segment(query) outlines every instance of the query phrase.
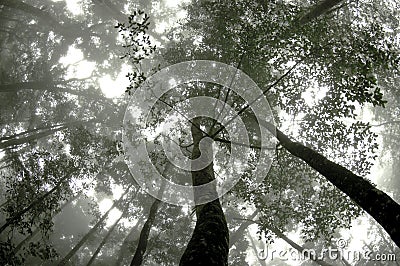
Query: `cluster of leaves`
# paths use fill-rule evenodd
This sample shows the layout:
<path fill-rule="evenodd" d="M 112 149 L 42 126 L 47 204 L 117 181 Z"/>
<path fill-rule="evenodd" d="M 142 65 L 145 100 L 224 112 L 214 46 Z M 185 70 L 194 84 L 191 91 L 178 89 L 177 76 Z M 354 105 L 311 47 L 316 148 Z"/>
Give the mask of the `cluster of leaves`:
<path fill-rule="evenodd" d="M 130 62 L 134 65 L 139 64 L 143 59 L 147 58 L 156 51 L 156 45 L 152 45 L 150 37 L 146 32 L 148 29 L 150 24 L 149 17 L 143 10 L 133 11 L 133 14 L 129 16 L 129 20 L 127 25 L 124 23 L 119 23 L 115 26 L 121 34 L 124 41 L 123 47 L 125 50 L 125 54 L 119 58 L 121 59 L 128 58 Z M 145 73 L 139 70 L 135 71 L 126 75 L 131 83 L 125 92 L 131 93 L 131 90 L 138 88 L 142 82 L 146 81 Z"/>

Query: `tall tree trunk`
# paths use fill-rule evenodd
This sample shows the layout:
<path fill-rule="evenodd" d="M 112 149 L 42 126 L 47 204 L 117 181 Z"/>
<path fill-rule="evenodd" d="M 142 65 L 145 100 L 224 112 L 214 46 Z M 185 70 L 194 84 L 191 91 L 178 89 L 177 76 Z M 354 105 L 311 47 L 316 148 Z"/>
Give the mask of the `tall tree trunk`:
<path fill-rule="evenodd" d="M 279 130 L 273 125 L 265 121 L 260 120 L 260 124 L 272 133 L 276 131 L 276 136 L 280 143 L 285 148 L 293 155 L 301 159 L 329 180 L 335 186 L 349 197 L 364 210 L 374 218 L 385 230 L 398 247 L 400 247 L 400 205 L 385 193 L 377 188 L 368 181 L 345 168 L 329 160 L 325 157 L 312 149 L 305 146 L 298 142 L 293 141 Z"/>
<path fill-rule="evenodd" d="M 108 240 L 115 228 L 119 222 L 124 216 L 126 213 L 128 209 L 129 204 L 127 204 L 127 206 L 120 216 L 114 223 L 110 228 L 109 230 L 96 250 L 93 254 L 86 266 L 90 266 L 94 261 L 102 248 Z"/>
<path fill-rule="evenodd" d="M 55 132 L 63 130 L 67 128 L 67 126 L 62 126 L 60 127 L 51 129 L 20 138 L 11 139 L 6 141 L 0 142 L 0 150 L 3 149 L 12 147 L 26 143 L 42 138 L 46 137 L 55 133 Z"/>
<path fill-rule="evenodd" d="M 67 263 L 75 254 L 85 243 L 97 230 L 100 226 L 105 220 L 112 209 L 123 200 L 124 196 L 128 193 L 131 186 L 132 185 L 130 185 L 121 197 L 113 203 L 113 204 L 109 209 L 100 219 L 89 231 L 75 246 L 69 253 L 65 255 L 63 259 L 56 265 L 60 266 L 68 264 Z"/>
<path fill-rule="evenodd" d="M 163 192 L 164 194 L 165 185 L 165 181 L 161 186 L 157 197 L 152 204 L 150 210 L 148 217 L 140 233 L 140 235 L 137 247 L 134 255 L 130 265 L 133 266 L 138 266 L 142 265 L 143 261 L 143 258 L 147 248 L 150 231 L 154 223 L 155 218 L 160 204 L 162 202 L 158 199 L 163 197 L 162 196 Z M 168 163 L 166 167 L 167 169 L 168 167 Z M 164 173 L 166 172 L 165 170 Z"/>
<path fill-rule="evenodd" d="M 73 81 L 78 81 L 78 79 L 70 79 L 72 80 L 60 81 L 54 81 L 50 80 L 22 82 L 15 83 L 9 84 L 4 84 L 0 85 L 0 92 L 17 92 L 23 90 L 32 90 L 45 91 L 62 92 L 84 97 L 95 99 L 99 99 L 99 95 L 89 91 L 81 90 L 75 90 L 63 87 L 59 87 L 58 85 L 65 85 Z"/>
<path fill-rule="evenodd" d="M 119 251 L 118 257 L 117 261 L 115 265 L 118 266 L 122 265 L 122 260 L 123 262 L 124 257 L 126 257 L 128 252 L 132 249 L 131 253 L 135 252 L 134 251 L 134 247 L 131 247 L 131 245 L 133 241 L 139 227 L 139 221 L 138 221 L 135 226 L 133 226 L 128 234 L 125 238 L 121 246 L 121 248 Z"/>
<path fill-rule="evenodd" d="M 243 237 L 245 231 L 248 227 L 249 226 L 255 222 L 253 221 L 252 221 L 258 213 L 258 209 L 256 209 L 251 216 L 247 218 L 232 235 L 230 238 L 230 248 L 238 241 L 240 237 Z"/>
<path fill-rule="evenodd" d="M 181 259 L 179 265 L 183 266 L 210 265 L 214 265 L 223 266 L 228 265 L 229 239 L 229 232 L 222 207 L 218 198 L 210 202 L 200 205 L 197 202 L 208 195 L 215 197 L 217 192 L 214 188 L 214 191 L 207 191 L 207 195 L 195 193 L 196 212 L 197 220 L 193 234 Z M 192 171 L 192 180 L 193 186 L 199 186 L 207 183 L 215 179 L 213 167 L 213 162 L 206 167 L 197 171 Z M 199 142 L 204 137 L 200 129 L 200 118 L 194 118 L 191 129 L 194 145 L 192 155 L 192 160 L 194 160 L 200 157 Z M 207 154 L 201 156 L 212 156 L 211 142 L 205 150 Z M 197 169 L 196 165 L 192 162 L 192 169 Z"/>
<path fill-rule="evenodd" d="M 160 200 L 156 199 L 155 199 L 150 209 L 150 211 L 147 219 L 140 233 L 140 235 L 137 248 L 130 264 L 132 266 L 138 266 L 142 265 L 143 261 L 143 257 L 146 251 L 147 247 L 149 234 L 152 226 L 154 222 L 155 218 L 160 202 Z"/>
<path fill-rule="evenodd" d="M 66 122 L 68 123 L 56 124 L 58 125 L 44 126 L 40 126 L 35 128 L 29 129 L 20 133 L 19 133 L 9 136 L 0 137 L 0 145 L 6 141 L 13 139 L 17 139 L 24 135 L 25 135 L 39 131 L 49 131 L 55 129 L 59 127 L 62 127 L 63 129 L 70 125 L 78 123 L 81 123 L 79 122 Z"/>
<path fill-rule="evenodd" d="M 0 234 L 9 226 L 18 221 L 22 219 L 23 215 L 29 211 L 44 200 L 46 198 L 59 189 L 63 183 L 67 181 L 70 177 L 70 175 L 67 175 L 59 181 L 53 188 L 39 197 L 35 200 L 29 205 L 20 211 L 15 214 L 15 215 L 11 217 L 6 219 L 6 223 L 2 226 L 0 228 Z"/>
<path fill-rule="evenodd" d="M 88 121 L 81 121 L 69 122 L 57 125 L 46 127 L 41 127 L 32 129 L 28 129 L 28 130 L 11 136 L 7 136 L 0 139 L 0 149 L 3 149 L 26 143 L 42 138 L 46 137 L 74 125 L 78 125 L 92 122 L 99 121 L 96 119 L 92 119 Z M 28 134 L 32 132 L 37 132 L 35 131 L 40 131 L 40 132 L 33 134 L 27 136 L 21 137 L 20 136 Z"/>

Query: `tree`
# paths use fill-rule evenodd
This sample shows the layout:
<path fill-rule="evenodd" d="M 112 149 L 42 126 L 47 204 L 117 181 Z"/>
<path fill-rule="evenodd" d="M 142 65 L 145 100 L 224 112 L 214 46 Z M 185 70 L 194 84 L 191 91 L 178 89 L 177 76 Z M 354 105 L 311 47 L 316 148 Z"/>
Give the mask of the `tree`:
<path fill-rule="evenodd" d="M 153 226 L 160 203 L 161 205 L 160 197 L 161 199 L 165 189 L 165 185 L 162 185 L 158 194 L 158 196 L 154 201 L 151 206 L 150 209 L 147 219 L 144 224 L 139 237 L 138 244 L 130 265 L 134 266 L 138 266 L 142 265 L 143 261 L 143 257 L 146 251 L 148 243 L 149 234 L 152 226 Z M 164 174 L 166 174 L 168 168 L 168 164 L 164 170 Z"/>
<path fill-rule="evenodd" d="M 217 190 L 205 193 L 195 194 L 195 202 L 197 203 L 195 209 L 197 218 L 196 225 L 192 236 L 180 261 L 180 265 L 227 265 L 228 261 L 229 241 L 229 233 L 223 210 L 218 198 L 207 203 L 199 205 L 198 204 L 200 198 L 216 196 Z M 193 186 L 201 186 L 215 179 L 213 165 L 212 163 L 200 171 L 192 171 L 192 180 Z M 193 142 L 192 160 L 201 157 L 199 145 L 200 141 L 203 137 L 203 133 L 200 129 L 200 119 L 195 119 L 191 127 Z M 213 155 L 211 145 L 206 148 L 211 150 L 207 152 L 209 157 Z M 192 169 L 197 168 L 193 164 Z M 206 194 L 211 192 L 211 196 Z"/>
<path fill-rule="evenodd" d="M 277 131 L 277 137 L 280 142 L 291 154 L 302 159 L 309 165 L 320 173 L 330 181 L 334 185 L 348 196 L 375 219 L 386 231 L 397 245 L 400 246 L 400 233 L 397 226 L 400 222 L 400 205 L 385 193 L 374 186 L 368 181 L 361 177 L 356 175 L 345 168 L 333 162 L 311 149 L 297 142 L 292 141 L 280 131 L 274 128 L 270 129 L 272 125 L 266 123 L 263 125 L 273 132 Z M 393 215 L 389 217 L 389 213 Z"/>
<path fill-rule="evenodd" d="M 284 28 L 278 39 L 274 37 L 258 39 L 260 35 L 259 30 L 264 20 L 266 25 L 277 25 L 276 20 L 282 20 L 282 18 L 273 19 L 262 17 L 259 14 L 268 10 L 272 13 L 278 5 L 274 3 L 269 6 L 265 5 L 254 5 L 254 9 L 247 6 L 230 4 L 221 2 L 216 5 L 205 2 L 196 2 L 189 10 L 190 20 L 184 29 L 191 30 L 202 39 L 198 47 L 192 47 L 186 45 L 198 36 L 183 38 L 181 39 L 178 48 L 176 45 L 166 52 L 166 58 L 172 62 L 177 62 L 184 59 L 208 59 L 213 56 L 208 53 L 211 50 L 217 51 L 215 60 L 225 60 L 229 62 L 240 59 L 238 65 L 263 85 L 262 77 L 268 77 L 268 73 L 261 74 L 259 69 L 265 69 L 265 63 L 261 65 L 261 61 L 266 62 L 268 57 L 277 62 L 275 69 L 278 68 L 282 61 L 295 61 L 295 67 L 299 67 L 295 72 L 293 66 L 286 73 L 280 76 L 287 79 L 283 86 L 275 82 L 270 86 L 265 85 L 266 89 L 263 94 L 280 91 L 280 95 L 288 93 L 289 97 L 285 97 L 278 99 L 277 104 L 289 114 L 296 115 L 300 112 L 309 109 L 305 106 L 300 107 L 301 104 L 294 104 L 295 99 L 301 101 L 300 97 L 302 92 L 296 87 L 290 92 L 287 87 L 291 87 L 299 83 L 298 75 L 315 75 L 315 79 L 322 84 L 330 87 L 331 89 L 318 107 L 324 106 L 316 112 L 311 111 L 307 114 L 304 125 L 315 123 L 320 129 L 313 127 L 314 131 L 308 131 L 311 129 L 302 126 L 306 136 L 313 134 L 308 140 L 314 142 L 319 136 L 317 133 L 321 132 L 321 123 L 324 126 L 334 123 L 339 129 L 341 126 L 336 119 L 337 116 L 349 117 L 355 117 L 353 110 L 354 106 L 350 101 L 358 101 L 360 104 L 369 103 L 376 105 L 384 106 L 385 102 L 382 98 L 382 93 L 376 88 L 374 92 L 370 93 L 367 88 L 373 88 L 378 80 L 371 78 L 369 73 L 373 73 L 375 69 L 385 68 L 387 69 L 394 65 L 398 58 L 395 50 L 382 50 L 375 45 L 375 41 L 365 35 L 365 29 L 359 28 L 359 25 L 346 25 L 346 22 L 339 26 L 331 21 L 318 21 L 319 25 L 315 22 L 309 25 L 304 25 L 303 30 L 296 33 L 290 25 L 290 23 L 295 7 L 289 5 L 289 20 L 286 16 L 284 19 L 289 21 L 289 26 Z M 344 28 L 349 26 L 358 29 L 360 33 L 345 38 L 353 38 L 352 43 L 357 43 L 364 39 L 370 44 L 367 49 L 364 48 L 362 53 L 367 57 L 366 61 L 351 65 L 347 64 L 346 67 L 354 69 L 361 69 L 358 72 L 354 71 L 351 76 L 352 81 L 344 81 L 343 85 L 337 83 L 337 78 L 339 74 L 347 80 L 348 76 L 343 74 L 343 60 L 325 61 L 328 50 L 332 49 L 332 45 L 335 46 L 335 41 L 332 42 Z M 357 184 L 365 184 L 364 197 L 372 193 L 376 194 L 372 198 L 379 198 L 381 194 L 380 205 L 388 202 L 388 210 L 392 210 L 398 212 L 398 205 L 386 195 L 380 191 L 378 191 L 367 181 L 359 177 Z M 361 137 L 354 138 L 358 141 L 369 140 L 372 145 L 374 136 L 370 133 L 368 125 L 356 122 L 351 128 Z M 285 52 L 286 59 L 282 58 L 282 52 L 278 55 L 272 51 L 276 49 L 274 45 L 284 46 L 285 39 L 291 40 L 292 43 L 296 43 L 292 38 L 298 38 L 299 48 L 289 48 L 285 47 Z M 312 13 L 319 14 L 338 3 L 334 1 L 326 1 L 312 9 L 308 16 L 313 17 Z M 330 64 L 330 67 L 324 68 L 328 70 L 319 77 L 320 73 L 313 73 L 305 65 L 309 63 L 319 65 Z M 393 224 L 388 221 L 383 221 L 378 212 L 375 208 L 375 217 L 382 220 L 388 230 L 392 232 L 394 241 L 396 241 L 396 231 Z M 368 166 L 370 162 L 366 163 L 362 162 L 372 160 L 366 155 L 359 166 L 355 165 L 358 172 L 368 173 Z M 261 52 L 257 53 L 253 52 L 257 47 L 264 47 L 259 43 L 267 39 L 269 52 L 267 56 Z M 302 145 L 302 151 L 296 153 L 286 145 L 282 143 L 282 146 L 286 148 L 297 156 L 304 159 L 309 153 L 304 151 L 307 149 Z M 356 200 L 356 195 L 349 196 L 370 213 L 372 212 L 366 200 Z M 382 38 L 382 40 L 387 41 L 381 34 L 375 24 L 371 23 L 371 28 L 374 33 L 374 37 Z M 329 177 L 329 173 L 320 169 L 320 172 L 338 187 L 337 181 Z M 238 14 L 242 14 L 247 12 L 253 15 L 250 20 L 243 20 Z M 348 55 L 353 57 L 358 57 L 357 52 L 348 48 Z M 323 141 L 319 140 L 318 149 L 324 149 Z M 304 47 L 310 45 L 310 53 L 304 52 Z M 337 88 L 345 89 L 346 93 L 335 92 Z M 216 35 L 224 37 L 216 40 L 208 36 L 216 36 Z M 323 48 L 326 41 L 327 36 L 331 37 L 325 48 Z M 327 31 L 321 31 L 322 24 L 326 26 Z M 327 135 L 321 137 L 332 140 L 332 136 Z M 347 52 L 343 52 L 335 53 L 340 57 Z M 340 189 L 350 194 L 343 185 Z M 384 58 L 393 58 L 393 61 L 381 60 Z M 181 53 L 179 52 L 184 49 L 188 50 L 191 52 Z M 357 127 L 365 129 L 357 133 Z M 375 144 L 367 149 L 373 151 Z M 226 47 L 238 47 L 233 49 L 223 49 Z M 359 73 L 360 77 L 355 77 L 354 73 Z M 292 81 L 289 74 L 296 77 Z M 233 41 L 235 39 L 240 39 L 240 43 Z M 303 18 L 300 22 L 309 22 Z M 332 50 L 340 49 L 344 47 L 336 47 Z M 245 61 L 238 54 L 244 55 Z M 182 57 L 173 56 L 180 53 Z M 282 137 L 278 132 L 278 140 Z M 316 117 L 310 120 L 306 120 L 314 116 Z M 346 97 L 341 99 L 340 94 Z M 240 29 L 235 31 L 227 29 Z M 296 50 L 303 56 L 299 56 Z M 336 84 L 331 83 L 334 79 Z M 314 45 L 319 48 L 312 48 Z M 299 59 L 290 59 L 290 57 L 295 58 Z M 372 60 L 376 63 L 371 64 Z M 319 36 L 313 34 L 317 34 L 317 29 Z M 314 60 L 320 60 L 316 63 Z M 252 65 L 250 62 L 256 62 Z M 255 38 L 257 41 L 252 42 Z M 265 35 L 265 31 L 261 34 Z M 277 81 L 281 81 L 280 77 Z M 321 120 L 321 112 L 323 115 Z M 203 33 L 208 31 L 208 34 Z M 342 146 L 346 144 L 341 143 Z M 308 161 L 311 165 L 315 166 Z"/>

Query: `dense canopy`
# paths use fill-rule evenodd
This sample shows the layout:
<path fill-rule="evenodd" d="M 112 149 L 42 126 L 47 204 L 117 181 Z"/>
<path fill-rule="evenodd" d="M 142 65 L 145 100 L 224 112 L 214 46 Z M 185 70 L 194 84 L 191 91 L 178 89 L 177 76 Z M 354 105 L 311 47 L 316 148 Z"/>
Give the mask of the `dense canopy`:
<path fill-rule="evenodd" d="M 400 258 L 400 185 L 398 174 L 400 163 L 400 97 L 399 90 L 400 40 L 399 1 L 277 0 L 123 0 L 0 0 L 0 265 L 299 265 L 397 265 Z M 179 83 L 186 72 L 173 73 L 172 65 L 193 60 L 193 75 L 218 79 L 226 76 L 230 86 L 195 79 Z M 238 70 L 229 74 L 223 71 L 201 72 L 199 62 L 211 62 Z M 159 91 L 154 76 L 169 73 L 164 82 L 172 87 L 157 97 L 149 109 L 151 98 Z M 191 205 L 175 191 L 174 187 L 186 187 L 192 194 Z M 196 99 L 202 99 L 201 113 L 213 113 L 213 117 L 192 114 Z M 252 81 L 259 91 L 242 80 L 233 79 L 239 73 Z M 340 250 L 342 257 L 328 256 L 323 250 Z M 231 163 L 236 150 L 244 161 Z M 239 177 L 222 196 L 221 190 L 232 183 L 232 176 Z M 141 160 L 147 154 L 151 168 Z M 235 87 L 246 84 L 241 95 Z M 259 179 L 260 164 L 265 172 Z M 171 204 L 170 197 L 181 199 Z"/>

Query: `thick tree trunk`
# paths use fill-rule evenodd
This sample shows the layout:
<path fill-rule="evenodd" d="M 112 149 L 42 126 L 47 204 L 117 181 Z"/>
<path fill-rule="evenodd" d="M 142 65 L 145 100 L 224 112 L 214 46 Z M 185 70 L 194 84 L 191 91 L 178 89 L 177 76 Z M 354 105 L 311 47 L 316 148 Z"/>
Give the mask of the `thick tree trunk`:
<path fill-rule="evenodd" d="M 129 186 L 125 192 L 120 198 L 121 199 L 116 200 L 113 204 L 109 209 L 100 219 L 89 231 L 75 246 L 57 265 L 59 266 L 66 265 L 68 262 L 85 243 L 90 237 L 94 235 L 94 234 L 100 226 L 105 220 L 112 209 L 123 200 L 124 196 L 128 193 L 131 186 Z"/>
<path fill-rule="evenodd" d="M 385 230 L 390 236 L 399 248 L 400 246 L 400 205 L 385 193 L 374 186 L 368 181 L 345 168 L 329 160 L 325 157 L 312 149 L 305 146 L 298 142 L 293 141 L 287 136 L 277 129 L 271 124 L 265 121 L 259 123 L 271 132 L 276 132 L 276 136 L 280 143 L 285 148 L 293 155 L 301 159 L 329 180 L 335 186 L 349 197 L 364 210 L 374 218 Z"/>
<path fill-rule="evenodd" d="M 228 265 L 229 239 L 229 233 L 223 210 L 218 198 L 212 201 L 201 205 L 196 205 L 197 222 L 192 236 L 182 257 L 179 265 L 184 266 L 195 266 L 216 265 L 221 266 Z M 209 182 L 215 179 L 214 174 L 213 165 L 212 163 L 203 169 L 198 171 L 192 171 L 192 180 L 193 186 L 198 186 Z M 202 132 L 199 129 L 200 123 L 200 119 L 196 118 L 193 122 L 191 130 L 194 144 L 192 155 L 192 160 L 196 159 L 200 157 L 199 143 L 203 136 Z M 195 194 L 195 202 L 204 197 L 208 195 L 199 194 Z M 210 144 L 206 152 L 208 156 L 213 156 Z M 216 195 L 217 191 L 209 191 L 212 197 Z M 192 164 L 192 170 L 194 165 Z"/>

